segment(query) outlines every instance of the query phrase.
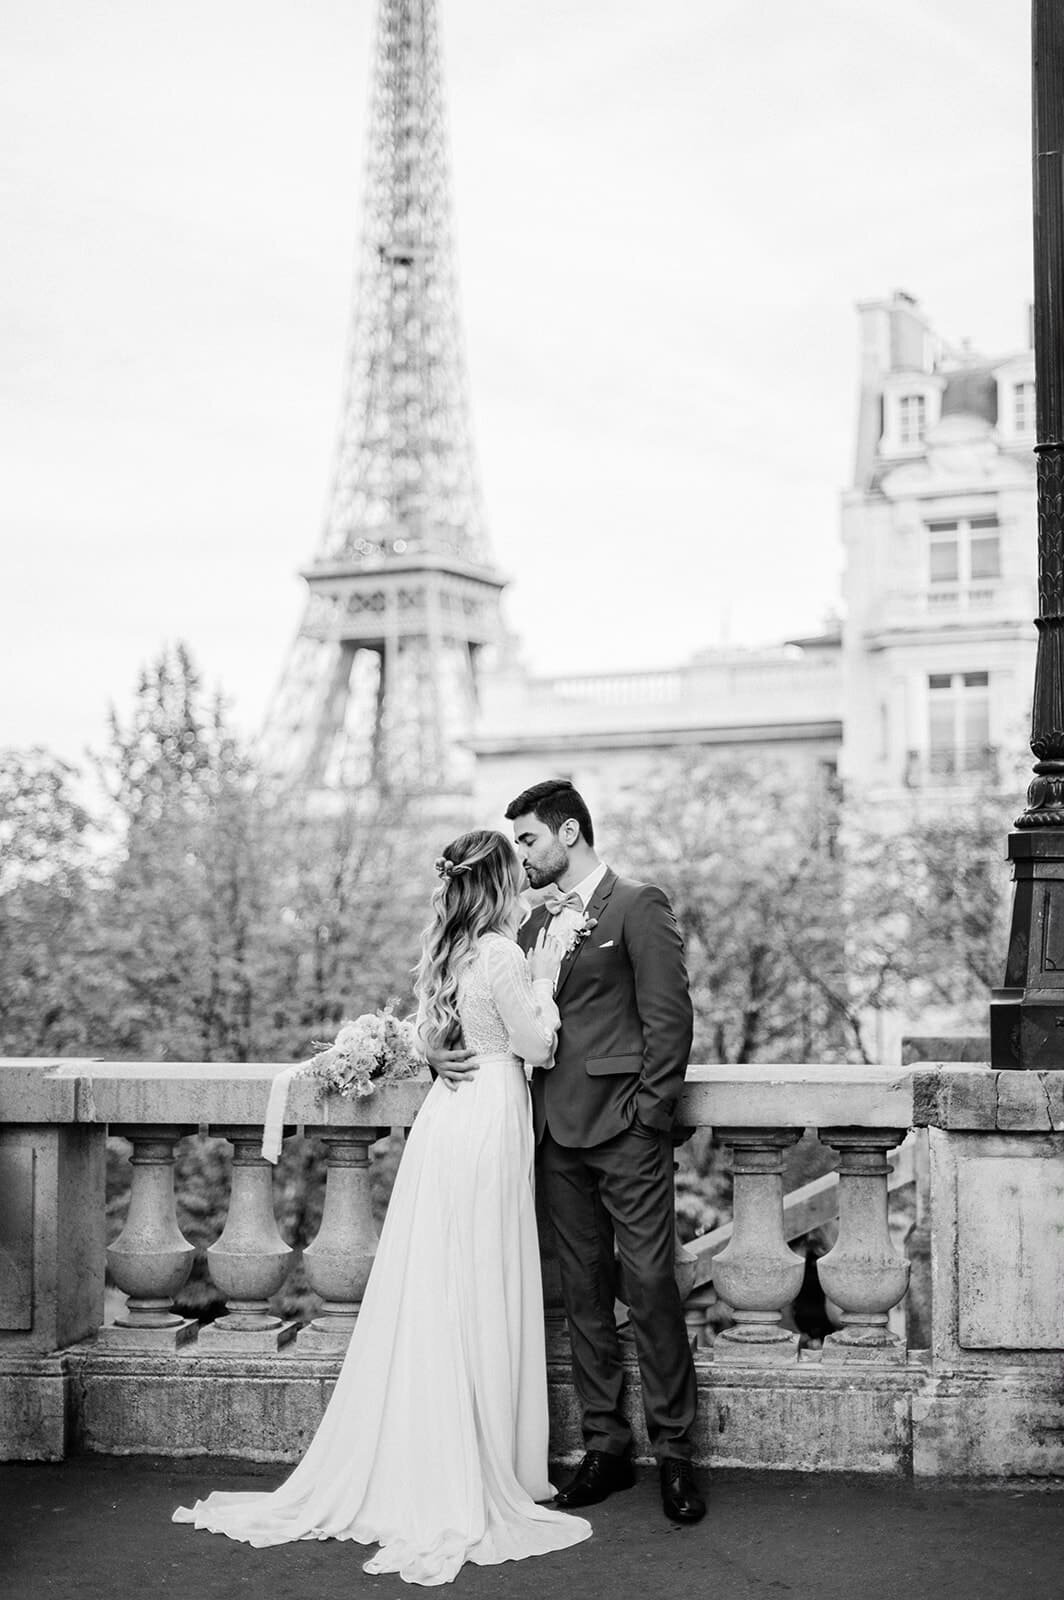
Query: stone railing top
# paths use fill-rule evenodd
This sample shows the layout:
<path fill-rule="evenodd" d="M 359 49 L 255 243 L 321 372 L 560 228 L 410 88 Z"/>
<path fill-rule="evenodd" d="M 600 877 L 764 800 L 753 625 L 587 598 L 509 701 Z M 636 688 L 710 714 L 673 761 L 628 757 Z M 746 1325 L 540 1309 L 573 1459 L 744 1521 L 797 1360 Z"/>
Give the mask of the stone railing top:
<path fill-rule="evenodd" d="M 913 1123 L 913 1068 L 835 1064 L 753 1064 L 690 1066 L 679 1114 L 680 1120 L 694 1126 L 737 1127 L 786 1126 L 809 1127 L 850 1126 L 908 1129 Z"/>
<path fill-rule="evenodd" d="M 271 1084 L 285 1063 L 134 1063 L 87 1059 L 43 1060 L 0 1060 L 0 1123 L 55 1121 L 123 1125 L 177 1125 L 195 1128 L 201 1124 L 257 1127 L 263 1123 Z M 426 1077 L 385 1085 L 364 1100 L 331 1098 L 319 1103 L 312 1080 L 293 1080 L 288 1093 L 286 1126 L 399 1126 L 411 1123 L 430 1085 Z"/>
<path fill-rule="evenodd" d="M 684 1124 L 722 1129 L 745 1127 L 856 1127 L 898 1129 L 928 1125 L 960 1131 L 1064 1132 L 1064 1072 L 996 1072 L 983 1065 L 925 1062 L 909 1067 L 836 1064 L 730 1064 L 690 1067 L 677 1118 Z M 270 1085 L 284 1064 L 162 1063 L 111 1062 L 86 1058 L 0 1059 L 0 1124 L 62 1122 L 122 1125 L 257 1126 L 264 1120 Z M 295 1079 L 290 1088 L 286 1126 L 402 1126 L 411 1124 L 430 1084 L 427 1077 L 383 1086 L 365 1100 L 317 1100 L 312 1081 Z"/>
<path fill-rule="evenodd" d="M 988 1065 L 924 1064 L 914 1072 L 914 1126 L 932 1126 L 958 1131 L 987 1132 L 1064 1132 L 1064 1070 L 1030 1071 L 994 1071 Z"/>

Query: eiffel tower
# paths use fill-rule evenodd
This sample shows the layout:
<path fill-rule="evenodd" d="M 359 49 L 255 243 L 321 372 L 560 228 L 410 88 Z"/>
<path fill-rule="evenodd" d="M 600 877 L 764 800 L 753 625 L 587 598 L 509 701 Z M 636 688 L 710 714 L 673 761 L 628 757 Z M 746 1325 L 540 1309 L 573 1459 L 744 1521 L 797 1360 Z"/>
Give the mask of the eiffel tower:
<path fill-rule="evenodd" d="M 459 798 L 471 791 L 473 759 L 466 745 L 475 717 L 479 657 L 501 634 L 499 599 L 503 586 L 488 547 L 474 461 L 451 236 L 451 205 L 436 0 L 380 0 L 374 57 L 360 262 L 335 468 L 319 550 L 303 576 L 309 588 L 305 612 L 267 720 L 263 749 L 266 766 L 309 791 L 358 790 Z"/>

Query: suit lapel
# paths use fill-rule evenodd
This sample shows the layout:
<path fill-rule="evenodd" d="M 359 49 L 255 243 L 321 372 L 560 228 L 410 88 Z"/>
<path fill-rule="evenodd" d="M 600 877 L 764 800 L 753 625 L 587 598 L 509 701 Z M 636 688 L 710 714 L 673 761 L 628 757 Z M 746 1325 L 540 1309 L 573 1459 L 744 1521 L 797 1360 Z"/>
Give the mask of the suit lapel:
<path fill-rule="evenodd" d="M 617 880 L 617 874 L 608 868 L 596 888 L 585 910 L 585 915 L 592 921 L 597 921 L 609 899 Z M 589 942 L 590 934 L 587 938 L 581 939 L 563 958 L 560 966 L 558 979 L 555 988 L 555 996 L 557 1000 L 585 944 Z"/>

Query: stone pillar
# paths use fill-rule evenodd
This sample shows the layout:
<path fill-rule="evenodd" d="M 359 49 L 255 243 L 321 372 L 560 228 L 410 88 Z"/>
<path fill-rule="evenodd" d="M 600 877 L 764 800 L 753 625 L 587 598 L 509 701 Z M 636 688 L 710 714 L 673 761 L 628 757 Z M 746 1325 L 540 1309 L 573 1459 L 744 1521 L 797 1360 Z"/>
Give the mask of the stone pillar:
<path fill-rule="evenodd" d="M 889 1232 L 887 1180 L 891 1169 L 885 1153 L 903 1141 L 905 1130 L 850 1128 L 819 1129 L 819 1139 L 839 1153 L 839 1235 L 833 1248 L 816 1263 L 823 1291 L 840 1310 L 842 1327 L 824 1340 L 822 1362 L 858 1362 L 905 1363 L 905 1343 L 888 1329 L 888 1312 L 902 1299 L 908 1285 L 909 1263 L 894 1252 Z"/>
<path fill-rule="evenodd" d="M 712 1348 L 713 1362 L 785 1364 L 796 1361 L 799 1336 L 781 1325 L 781 1311 L 792 1302 L 802 1283 L 805 1261 L 787 1246 L 783 1226 L 782 1166 L 785 1152 L 797 1141 L 801 1131 L 793 1128 L 717 1128 L 717 1137 L 731 1148 L 734 1179 L 732 1236 L 729 1244 L 714 1260 L 714 1283 L 720 1299 L 735 1313 L 735 1326 L 721 1332 Z"/>
<path fill-rule="evenodd" d="M 376 1253 L 379 1234 L 372 1214 L 369 1159 L 371 1145 L 390 1131 L 385 1127 L 307 1127 L 306 1134 L 325 1142 L 328 1162 L 324 1210 L 318 1234 L 302 1255 L 308 1284 L 324 1301 L 318 1316 L 299 1333 L 298 1350 L 306 1354 L 343 1353 L 350 1339 Z"/>
<path fill-rule="evenodd" d="M 201 1330 L 199 1344 L 204 1353 L 226 1353 L 242 1350 L 264 1352 L 279 1348 L 294 1339 L 298 1326 L 269 1313 L 267 1301 L 280 1288 L 287 1273 L 291 1249 L 279 1236 L 273 1209 L 273 1166 L 261 1157 L 262 1129 L 257 1126 L 213 1130 L 229 1140 L 233 1148 L 232 1181 L 227 1219 L 221 1236 L 206 1251 L 212 1279 L 226 1299 L 226 1313 Z"/>
<path fill-rule="evenodd" d="M 177 1226 L 174 1190 L 174 1146 L 190 1129 L 172 1126 L 114 1128 L 110 1131 L 133 1142 L 132 1181 L 129 1210 L 123 1232 L 105 1254 L 114 1282 L 129 1296 L 125 1313 L 110 1327 L 101 1328 L 99 1338 L 107 1346 L 173 1349 L 196 1337 L 197 1323 L 175 1313 L 172 1299 L 187 1280 L 195 1252 Z"/>
<path fill-rule="evenodd" d="M 0 1314 L 0 1460 L 60 1460 L 66 1453 L 75 1407 L 66 1348 L 95 1337 L 104 1313 L 105 1195 L 105 1130 L 101 1125 L 6 1120 L 0 1110 Z M 49 1091 L 31 1080 L 44 1077 L 44 1064 L 35 1071 L 21 1070 L 31 1104 L 18 1109 L 43 1110 Z M 14 1096 L 3 1081 L 19 1070 L 0 1066 L 0 1095 L 8 1100 L 3 1109 L 12 1117 Z M 59 1085 L 59 1093 L 73 1099 L 74 1084 Z"/>

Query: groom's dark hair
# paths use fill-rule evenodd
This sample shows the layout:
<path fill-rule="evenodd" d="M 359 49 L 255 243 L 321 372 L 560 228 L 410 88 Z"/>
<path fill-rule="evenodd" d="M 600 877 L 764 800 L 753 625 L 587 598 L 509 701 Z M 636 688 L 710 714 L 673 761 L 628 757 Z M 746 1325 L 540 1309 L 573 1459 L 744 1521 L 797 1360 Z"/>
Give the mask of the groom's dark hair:
<path fill-rule="evenodd" d="M 523 791 L 510 803 L 505 812 L 506 819 L 512 821 L 519 817 L 533 814 L 556 835 L 565 820 L 576 820 L 588 846 L 594 846 L 594 828 L 588 807 L 580 794 L 567 780 L 545 780 Z"/>

